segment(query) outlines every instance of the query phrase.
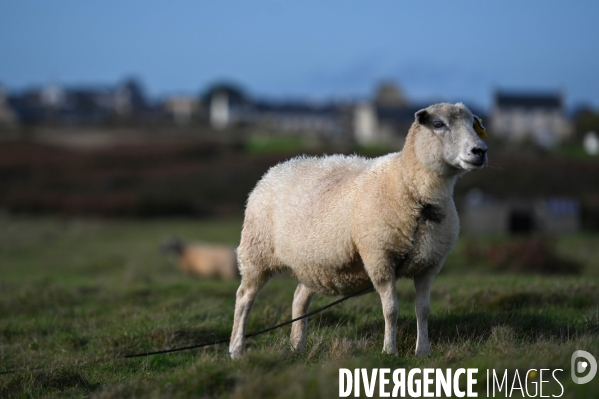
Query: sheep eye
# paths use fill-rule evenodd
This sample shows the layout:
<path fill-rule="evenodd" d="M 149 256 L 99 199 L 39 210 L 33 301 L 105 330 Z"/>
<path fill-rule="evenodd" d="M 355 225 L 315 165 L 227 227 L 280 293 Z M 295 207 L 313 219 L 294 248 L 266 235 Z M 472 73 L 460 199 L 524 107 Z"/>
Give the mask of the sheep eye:
<path fill-rule="evenodd" d="M 444 123 L 440 121 L 436 121 L 432 123 L 435 128 L 440 128 L 444 126 Z"/>

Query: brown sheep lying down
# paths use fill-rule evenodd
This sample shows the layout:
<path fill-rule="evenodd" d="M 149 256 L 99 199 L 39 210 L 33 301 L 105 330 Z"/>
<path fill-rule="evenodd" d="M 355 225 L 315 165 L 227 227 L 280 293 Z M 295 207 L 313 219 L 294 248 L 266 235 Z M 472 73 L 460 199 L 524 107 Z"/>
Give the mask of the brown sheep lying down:
<path fill-rule="evenodd" d="M 235 251 L 233 246 L 213 244 L 201 243 L 186 244 L 177 238 L 168 238 L 163 241 L 161 248 L 163 253 L 174 255 L 177 266 L 186 274 L 204 278 L 234 279 L 239 278 L 239 271 L 236 259 Z"/>

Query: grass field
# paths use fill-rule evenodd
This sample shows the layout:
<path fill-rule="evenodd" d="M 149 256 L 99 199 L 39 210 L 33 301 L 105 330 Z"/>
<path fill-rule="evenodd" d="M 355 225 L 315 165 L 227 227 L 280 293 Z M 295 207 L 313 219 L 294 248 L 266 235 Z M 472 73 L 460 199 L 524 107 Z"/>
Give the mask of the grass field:
<path fill-rule="evenodd" d="M 521 371 L 534 368 L 564 369 L 556 374 L 564 387 L 564 397 L 599 398 L 599 377 L 587 385 L 575 385 L 570 378 L 570 355 L 579 348 L 599 355 L 599 235 L 584 234 L 558 239 L 558 252 L 584 264 L 582 275 L 549 277 L 489 273 L 484 264 L 464 265 L 465 239 L 461 239 L 433 286 L 430 331 L 433 356 L 421 359 L 414 358 L 416 326 L 413 305 L 414 289 L 410 281 L 398 281 L 400 308 L 397 357 L 381 354 L 384 326 L 379 298 L 373 294 L 351 299 L 310 319 L 308 347 L 298 354 L 289 350 L 289 326 L 248 340 L 248 353 L 241 361 L 229 361 L 226 345 L 145 358 L 123 359 L 122 354 L 174 347 L 225 337 L 230 333 L 237 282 L 196 280 L 182 275 L 159 252 L 159 242 L 168 233 L 191 239 L 237 243 L 241 220 L 192 221 L 184 220 L 117 221 L 11 217 L 0 215 L 0 371 L 16 370 L 0 376 L 0 397 L 174 397 L 295 398 L 338 397 L 338 368 L 478 367 L 478 397 L 485 397 L 486 369 Z M 274 278 L 259 296 L 249 320 L 248 331 L 258 330 L 289 319 L 294 282 L 288 275 Z M 559 384 L 546 383 L 543 395 L 560 394 Z M 311 309 L 330 303 L 334 298 L 315 297 Z M 479 239 L 481 245 L 505 239 Z"/>

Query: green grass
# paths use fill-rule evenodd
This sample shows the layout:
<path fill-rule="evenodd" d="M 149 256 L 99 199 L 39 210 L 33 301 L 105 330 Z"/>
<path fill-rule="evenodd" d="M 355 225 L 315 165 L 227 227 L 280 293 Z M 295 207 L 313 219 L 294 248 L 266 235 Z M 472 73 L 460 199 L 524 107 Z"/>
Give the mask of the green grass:
<path fill-rule="evenodd" d="M 248 340 L 248 354 L 239 361 L 229 361 L 226 345 L 145 358 L 123 359 L 122 354 L 181 346 L 228 336 L 231 328 L 236 281 L 195 280 L 182 275 L 159 253 L 160 240 L 169 233 L 188 239 L 236 243 L 239 238 L 241 220 L 188 220 L 118 221 L 47 218 L 37 219 L 0 216 L 0 370 L 17 369 L 15 373 L 0 375 L 0 397 L 90 397 L 109 398 L 132 397 L 288 397 L 292 398 L 333 397 L 338 396 L 338 368 L 479 367 L 479 397 L 484 397 L 485 369 L 519 371 L 535 368 L 565 369 L 559 376 L 565 390 L 564 397 L 598 397 L 598 379 L 581 387 L 570 380 L 570 355 L 579 348 L 599 355 L 599 266 L 599 235 L 584 234 L 558 239 L 558 252 L 585 263 L 584 275 L 565 277 L 520 276 L 485 273 L 483 264 L 470 271 L 463 258 L 464 239 L 459 242 L 433 287 L 429 331 L 434 355 L 420 360 L 414 357 L 416 326 L 413 307 L 414 291 L 411 281 L 399 280 L 400 317 L 398 323 L 398 356 L 381 355 L 384 325 L 378 297 L 373 294 L 351 299 L 310 319 L 308 348 L 296 354 L 289 349 L 288 327 Z M 248 326 L 250 332 L 290 319 L 290 307 L 295 284 L 290 276 L 279 276 L 269 282 L 256 301 Z M 317 295 L 310 309 L 329 303 L 334 299 Z M 503 238 L 479 238 L 479 242 L 502 242 Z"/>
<path fill-rule="evenodd" d="M 577 160 L 586 160 L 590 161 L 598 159 L 596 158 L 598 157 L 590 155 L 585 151 L 581 142 L 570 143 L 564 144 L 553 149 L 549 152 L 554 156 L 574 159 Z"/>

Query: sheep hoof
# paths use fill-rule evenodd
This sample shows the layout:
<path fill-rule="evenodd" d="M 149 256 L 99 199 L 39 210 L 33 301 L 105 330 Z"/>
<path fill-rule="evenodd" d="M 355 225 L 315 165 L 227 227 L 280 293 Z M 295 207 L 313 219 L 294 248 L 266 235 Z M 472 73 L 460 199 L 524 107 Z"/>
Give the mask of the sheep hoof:
<path fill-rule="evenodd" d="M 293 339 L 292 337 L 290 344 L 291 342 L 291 347 L 292 351 L 297 352 L 302 351 L 304 348 L 305 350 L 306 343 L 306 339 L 300 339 L 302 338 L 297 339 Z"/>
<path fill-rule="evenodd" d="M 239 350 L 231 350 L 229 353 L 230 356 L 232 360 L 236 360 L 242 357 L 243 353 L 243 351 Z"/>
<path fill-rule="evenodd" d="M 398 353 L 397 349 L 395 348 L 384 348 L 382 352 L 391 355 L 397 355 Z"/>
<path fill-rule="evenodd" d="M 305 344 L 301 345 L 297 345 L 293 344 L 291 346 L 291 350 L 294 352 L 299 352 L 305 349 Z"/>

